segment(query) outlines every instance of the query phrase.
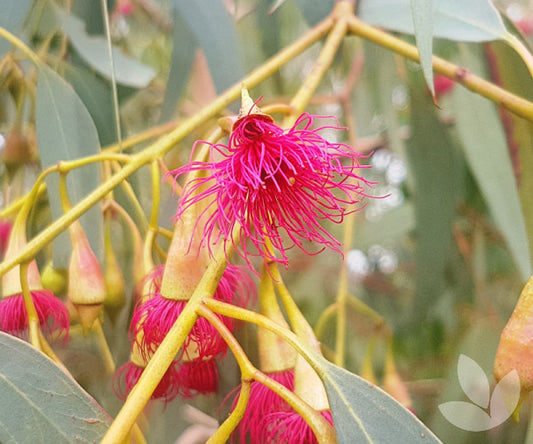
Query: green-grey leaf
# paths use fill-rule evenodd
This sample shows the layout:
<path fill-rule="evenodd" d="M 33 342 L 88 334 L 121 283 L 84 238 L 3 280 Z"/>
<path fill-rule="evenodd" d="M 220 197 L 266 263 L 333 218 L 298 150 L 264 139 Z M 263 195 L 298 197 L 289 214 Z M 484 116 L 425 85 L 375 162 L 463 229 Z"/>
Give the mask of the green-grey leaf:
<path fill-rule="evenodd" d="M 99 153 L 100 149 L 97 132 L 92 118 L 81 100 L 69 84 L 47 66 L 40 64 L 38 71 L 38 80 L 36 98 L 36 131 L 41 161 L 43 168 L 53 165 L 60 161 L 71 160 Z M 94 189 L 99 183 L 100 171 L 96 164 L 92 164 L 77 169 L 68 175 L 68 187 L 71 200 L 74 204 Z M 94 208 L 82 217 L 82 223 L 87 229 L 87 235 L 98 255 L 101 250 L 102 238 L 102 228 L 101 213 L 98 208 Z M 55 220 L 63 213 L 58 194 L 57 181 L 57 175 L 49 175 L 47 179 L 47 185 L 52 215 Z M 66 268 L 69 250 L 64 237 L 60 237 L 54 249 L 54 264 L 60 268 Z"/>
<path fill-rule="evenodd" d="M 408 443 L 412 444 L 421 443 L 427 444 L 440 442 L 436 436 L 415 416 L 382 390 L 356 375 L 323 359 L 318 362 L 319 368 L 319 374 L 325 386 L 329 401 L 339 444 L 368 443 L 378 444 L 385 443 Z"/>
<path fill-rule="evenodd" d="M 62 24 L 62 29 L 68 36 L 73 46 L 82 58 L 94 69 L 99 73 L 109 79 L 111 79 L 111 70 L 107 43 L 105 38 L 101 36 L 91 36 L 87 34 L 84 23 L 79 19 L 73 15 L 62 12 L 58 10 L 57 13 Z M 113 48 L 113 57 L 115 68 L 115 76 L 117 83 L 136 88 L 145 88 L 155 76 L 155 71 L 151 68 L 132 58 L 126 55 L 116 48 Z"/>
<path fill-rule="evenodd" d="M 0 14 L 0 27 L 5 29 L 18 36 L 19 36 L 25 19 L 32 3 L 32 0 L 2 0 L 2 10 Z M 0 38 L 0 60 L 10 48 L 10 44 L 2 38 Z"/>
<path fill-rule="evenodd" d="M 465 156 L 496 224 L 501 231 L 513 256 L 523 278 L 527 279 L 531 274 L 531 262 L 524 219 L 520 203 L 519 196 L 508 151 L 505 137 L 497 111 L 492 103 L 481 97 L 472 94 L 462 87 L 457 87 L 452 96 L 457 130 L 462 143 Z M 469 66 L 474 72 L 483 73 L 482 59 L 483 55 L 482 48 L 461 45 L 458 63 L 462 66 Z"/>
<path fill-rule="evenodd" d="M 197 0 L 192 2 L 187 0 L 173 0 L 173 3 L 194 34 L 199 44 L 205 53 L 212 78 L 217 91 L 221 92 L 237 82 L 243 77 L 244 71 L 240 54 L 237 35 L 231 18 L 220 0 Z"/>
<path fill-rule="evenodd" d="M 414 182 L 414 196 L 416 224 L 416 300 L 414 304 L 418 316 L 424 316 L 441 295 L 445 288 L 445 268 L 449 260 L 453 240 L 452 227 L 464 170 L 459 160 L 459 151 L 453 142 L 447 130 L 438 118 L 435 108 L 431 103 L 422 85 L 422 80 L 419 76 L 415 85 L 411 85 L 411 137 L 408 144 L 407 156 L 409 163 L 409 170 Z"/>
<path fill-rule="evenodd" d="M 432 53 L 433 31 L 433 19 L 435 2 L 432 0 L 411 0 L 411 7 L 416 41 L 419 52 L 421 64 L 426 82 L 433 96 L 435 95 L 433 79 Z"/>
<path fill-rule="evenodd" d="M 434 0 L 435 5 L 433 35 L 435 37 L 444 38 L 456 41 L 488 41 L 502 38 L 508 34 L 500 16 L 490 0 Z M 410 0 L 364 0 L 360 2 L 358 13 L 361 19 L 376 26 L 410 34 L 414 34 L 414 27 L 410 7 Z"/>
<path fill-rule="evenodd" d="M 295 0 L 296 3 L 301 10 L 304 17 L 307 22 L 312 26 L 316 24 L 325 18 L 332 11 L 334 4 L 334 0 Z"/>
<path fill-rule="evenodd" d="M 72 378 L 68 376 L 47 357 L 22 340 L 0 332 L 0 400 L 0 441 L 4 444 L 57 444 L 77 442 L 84 443 L 100 442 L 110 424 L 110 418 L 95 401 Z"/>
<path fill-rule="evenodd" d="M 172 51 L 170 72 L 168 78 L 164 101 L 162 107 L 160 121 L 165 122 L 171 119 L 176 108 L 177 103 L 183 92 L 188 81 L 192 65 L 197 44 L 195 39 L 187 24 L 179 14 L 174 11 L 173 47 Z"/>

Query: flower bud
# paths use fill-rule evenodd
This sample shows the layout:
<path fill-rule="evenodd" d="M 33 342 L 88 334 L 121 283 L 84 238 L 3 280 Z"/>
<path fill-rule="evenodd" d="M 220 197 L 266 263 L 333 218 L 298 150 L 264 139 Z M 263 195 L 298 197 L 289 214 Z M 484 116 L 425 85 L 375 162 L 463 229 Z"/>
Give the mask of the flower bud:
<path fill-rule="evenodd" d="M 385 366 L 385 371 L 383 383 L 383 389 L 407 409 L 414 413 L 412 402 L 405 383 L 397 371 L 392 352 L 389 352 L 386 359 Z"/>
<path fill-rule="evenodd" d="M 42 273 L 42 279 L 43 287 L 52 291 L 54 294 L 59 295 L 63 294 L 67 288 L 68 272 L 66 269 L 62 269 L 54 268 L 52 261 L 50 261 L 45 267 Z"/>
<path fill-rule="evenodd" d="M 121 308 L 125 305 L 126 299 L 125 282 L 115 253 L 112 246 L 109 231 L 105 237 L 105 248 L 104 252 L 105 256 L 105 272 L 104 276 L 106 291 L 106 297 L 104 303 L 105 308 L 109 315 L 112 322 L 114 322 Z"/>
<path fill-rule="evenodd" d="M 88 333 L 99 314 L 106 296 L 106 288 L 103 274 L 98 261 L 91 247 L 79 221 L 75 221 L 69 228 L 72 245 L 72 252 L 68 272 L 69 279 L 68 286 L 68 298 L 76 308 L 80 322 L 84 331 Z"/>
<path fill-rule="evenodd" d="M 502 332 L 494 364 L 494 376 L 497 382 L 504 378 L 511 371 L 516 370 L 520 379 L 521 399 L 522 401 L 533 388 L 533 275 L 528 281 L 522 291 L 520 297 L 508 322 Z"/>
<path fill-rule="evenodd" d="M 17 167 L 29 162 L 31 159 L 31 150 L 29 140 L 16 126 L 10 133 L 7 138 L 5 144 L 2 154 L 2 158 L 8 169 Z"/>

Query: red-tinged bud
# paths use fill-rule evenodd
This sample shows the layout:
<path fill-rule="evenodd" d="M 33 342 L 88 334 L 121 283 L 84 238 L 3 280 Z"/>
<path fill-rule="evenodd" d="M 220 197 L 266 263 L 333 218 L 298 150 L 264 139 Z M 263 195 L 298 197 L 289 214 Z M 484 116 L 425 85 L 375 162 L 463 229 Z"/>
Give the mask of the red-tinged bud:
<path fill-rule="evenodd" d="M 8 168 L 15 168 L 31 161 L 31 157 L 32 159 L 30 144 L 27 137 L 16 127 L 10 132 L 7 138 L 2 153 L 2 159 Z"/>
<path fill-rule="evenodd" d="M 61 295 L 66 292 L 68 284 L 68 269 L 59 269 L 54 267 L 52 262 L 50 261 L 45 267 L 42 274 L 42 281 L 44 288 L 50 290 L 57 295 Z"/>
<path fill-rule="evenodd" d="M 501 380 L 512 371 L 516 370 L 520 381 L 521 401 L 533 390 L 533 275 L 528 281 L 523 289 L 513 312 L 508 322 L 502 332 L 494 364 L 494 376 L 497 382 Z"/>
<path fill-rule="evenodd" d="M 68 273 L 68 298 L 76 308 L 79 320 L 84 331 L 88 332 L 99 315 L 106 296 L 106 288 L 103 274 L 98 261 L 92 249 L 79 221 L 75 221 L 69 228 L 72 246 L 72 251 Z"/>
<path fill-rule="evenodd" d="M 441 74 L 437 74 L 434 78 L 434 83 L 435 93 L 437 97 L 443 96 L 443 95 L 447 94 L 452 91 L 455 86 L 455 84 L 453 80 L 446 76 Z"/>
<path fill-rule="evenodd" d="M 383 389 L 405 407 L 413 413 L 415 413 L 410 396 L 405 383 L 398 372 L 396 368 L 392 351 L 389 351 L 385 364 L 385 371 L 383 383 Z"/>

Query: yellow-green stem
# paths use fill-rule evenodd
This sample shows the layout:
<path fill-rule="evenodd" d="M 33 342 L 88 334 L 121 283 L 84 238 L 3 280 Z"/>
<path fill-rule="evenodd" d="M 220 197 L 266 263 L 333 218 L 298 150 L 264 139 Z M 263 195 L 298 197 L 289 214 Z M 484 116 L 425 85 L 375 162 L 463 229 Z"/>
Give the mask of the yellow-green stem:
<path fill-rule="evenodd" d="M 436 72 L 446 75 L 467 88 L 506 108 L 510 111 L 532 122 L 533 122 L 533 103 L 528 101 L 501 88 L 473 74 L 466 69 L 458 66 L 439 57 L 433 56 L 432 61 L 433 67 Z M 355 35 L 384 47 L 404 57 L 414 61 L 419 62 L 419 56 L 418 49 L 414 46 L 359 20 L 356 16 L 353 15 L 348 18 L 348 24 L 350 32 Z"/>
<path fill-rule="evenodd" d="M 315 336 L 319 339 L 323 336 L 325 328 L 329 319 L 333 317 L 338 309 L 336 303 L 333 303 L 326 308 L 321 314 L 315 326 Z"/>
<path fill-rule="evenodd" d="M 306 77 L 301 86 L 289 104 L 293 110 L 292 114 L 286 118 L 283 125 L 287 127 L 291 126 L 299 115 L 303 112 L 317 88 L 324 75 L 330 66 L 334 58 L 335 54 L 347 32 L 347 22 L 346 17 L 353 13 L 353 5 L 347 2 L 340 2 L 336 4 L 331 16 L 335 19 L 335 23 L 329 34 L 322 50 L 313 67 L 310 74 Z"/>
<path fill-rule="evenodd" d="M 97 339 L 98 344 L 103 360 L 105 368 L 108 374 L 112 374 L 116 371 L 116 366 L 113 358 L 106 338 L 102 326 L 101 321 L 97 318 L 92 327 Z"/>
<path fill-rule="evenodd" d="M 229 89 L 212 102 L 197 113 L 184 121 L 178 127 L 144 150 L 132 156 L 130 162 L 108 180 L 75 205 L 68 213 L 63 215 L 29 242 L 25 248 L 17 255 L 4 261 L 0 266 L 0 276 L 15 266 L 26 260 L 30 259 L 39 251 L 100 200 L 108 193 L 144 165 L 162 156 L 194 129 L 208 120 L 214 117 L 233 101 L 240 97 L 242 84 L 250 88 L 256 85 L 279 69 L 283 65 L 292 59 L 326 34 L 333 24 L 333 19 L 329 16 L 299 39 L 253 71 L 240 82 Z M 0 36 L 9 35 L 8 41 L 22 43 L 9 33 L 0 27 Z M 30 51 L 32 57 L 36 58 L 34 54 Z M 20 48 L 19 44 L 15 45 Z"/>
<path fill-rule="evenodd" d="M 159 165 L 156 159 L 151 164 L 152 191 L 152 206 L 149 224 L 149 229 L 157 233 L 159 224 L 159 215 L 160 193 L 160 178 Z"/>
<path fill-rule="evenodd" d="M 215 257 L 211 261 L 208 268 L 187 304 L 165 338 L 161 343 L 143 372 L 138 382 L 132 390 L 125 403 L 104 437 L 100 444 L 120 443 L 125 439 L 131 428 L 149 400 L 152 394 L 177 354 L 182 345 L 197 319 L 196 311 L 204 299 L 212 297 L 227 265 L 227 260 L 232 254 L 231 246 L 233 242 L 228 242 L 226 249 L 220 246 Z M 237 240 L 237 236 L 233 239 Z"/>
<path fill-rule="evenodd" d="M 204 317 L 214 326 L 224 339 L 233 353 L 238 363 L 241 370 L 243 382 L 250 381 L 251 377 L 280 395 L 286 401 L 290 404 L 298 414 L 302 416 L 312 429 L 316 436 L 319 443 L 330 444 L 334 442 L 335 436 L 335 432 L 329 423 L 325 420 L 323 416 L 304 401 L 293 392 L 266 375 L 254 367 L 249 360 L 236 339 L 218 317 L 204 305 L 200 305 L 197 313 Z M 221 440 L 208 442 L 219 443 L 227 442 L 221 438 L 227 439 L 242 418 L 246 405 L 242 409 L 242 414 L 232 416 L 236 409 L 222 425 L 219 429 L 224 428 L 224 433 L 216 434 Z M 241 403 L 240 397 L 238 403 Z"/>
<path fill-rule="evenodd" d="M 29 262 L 20 263 L 20 282 L 24 301 L 28 319 L 28 325 L 30 342 L 37 350 L 42 350 L 39 335 L 40 328 L 38 315 L 34 303 L 28 283 L 28 270 Z"/>

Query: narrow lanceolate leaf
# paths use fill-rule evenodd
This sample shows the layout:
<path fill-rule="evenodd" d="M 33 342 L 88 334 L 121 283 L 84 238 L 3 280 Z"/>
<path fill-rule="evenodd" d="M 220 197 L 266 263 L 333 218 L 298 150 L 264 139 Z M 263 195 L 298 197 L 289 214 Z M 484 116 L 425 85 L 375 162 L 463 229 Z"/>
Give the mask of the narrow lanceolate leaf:
<path fill-rule="evenodd" d="M 354 444 L 408 443 L 412 444 L 421 443 L 428 444 L 440 442 L 436 436 L 415 416 L 382 390 L 356 375 L 325 360 L 318 361 L 320 369 L 319 374 L 325 386 L 329 401 L 339 444 Z"/>
<path fill-rule="evenodd" d="M 432 105 L 421 78 L 411 80 L 417 84 L 411 87 L 411 137 L 408 143 L 407 157 L 409 164 L 409 170 L 414 183 L 413 201 L 415 206 L 416 230 L 416 300 L 417 314 L 422 318 L 439 298 L 446 287 L 445 271 L 450 259 L 452 240 L 452 227 L 464 172 L 464 168 L 460 161 L 459 150 L 454 144 L 447 130 L 439 119 L 436 108 Z"/>
<path fill-rule="evenodd" d="M 79 19 L 73 15 L 57 11 L 57 13 L 62 25 L 62 29 L 68 36 L 73 46 L 86 63 L 102 75 L 109 79 L 112 78 L 109 60 L 109 54 L 106 39 L 102 36 L 90 36 L 86 32 L 84 23 Z M 113 56 L 115 71 L 115 80 L 120 84 L 136 88 L 145 88 L 155 76 L 155 70 L 126 55 L 116 48 L 113 51 Z"/>
<path fill-rule="evenodd" d="M 0 332 L 0 401 L 0 442 L 4 444 L 59 444 L 100 442 L 111 422 L 110 418 L 102 409 L 72 378 L 68 376 L 46 356 L 21 340 Z"/>
<path fill-rule="evenodd" d="M 32 0 L 3 0 L 1 5 L 0 22 L 0 27 L 5 29 L 18 36 L 20 36 L 23 24 L 32 3 Z M 9 49 L 10 47 L 10 43 L 0 37 L 0 60 Z"/>
<path fill-rule="evenodd" d="M 468 164 L 476 180 L 496 224 L 501 231 L 512 254 L 516 264 L 523 278 L 527 279 L 531 274 L 531 262 L 525 223 L 520 203 L 518 190 L 501 122 L 494 105 L 483 98 L 472 94 L 462 87 L 457 87 L 452 96 L 457 129 Z M 461 46 L 458 63 L 462 66 L 468 66 L 475 72 L 479 73 L 483 72 L 481 48 Z"/>
<path fill-rule="evenodd" d="M 433 97 L 435 97 L 435 92 L 433 80 L 432 54 L 433 28 L 434 0 L 411 0 L 411 8 L 415 35 L 422 68 L 427 85 L 430 90 Z"/>
<path fill-rule="evenodd" d="M 499 14 L 490 0 L 433 0 L 434 4 L 433 27 L 433 36 L 458 41 L 489 41 L 504 38 L 508 33 Z M 358 14 L 361 19 L 371 24 L 392 30 L 411 34 L 415 34 L 415 27 L 413 23 L 411 11 L 411 0 L 362 0 L 359 5 Z M 416 3 L 424 3 L 426 0 L 421 0 Z"/>
<path fill-rule="evenodd" d="M 77 159 L 99 153 L 100 149 L 97 131 L 89 113 L 81 100 L 69 84 L 64 81 L 61 77 L 45 65 L 40 65 L 38 71 L 38 79 L 36 99 L 36 131 L 40 158 L 43 168 L 56 164 L 60 161 Z M 68 174 L 68 189 L 71 200 L 74 204 L 94 189 L 99 184 L 99 168 L 95 163 L 76 169 Z M 90 228 L 87 233 L 94 248 L 99 252 L 102 242 L 102 228 L 101 213 L 95 208 L 82 218 L 83 225 Z M 58 192 L 56 174 L 52 174 L 47 177 L 47 184 L 51 210 L 54 219 L 63 214 Z M 56 266 L 65 268 L 68 262 L 68 245 L 64 236 L 54 247 L 54 262 Z"/>
<path fill-rule="evenodd" d="M 173 45 L 170 70 L 168 78 L 165 96 L 162 107 L 160 121 L 165 122 L 171 119 L 176 108 L 178 101 L 182 94 L 189 79 L 197 44 L 193 34 L 186 23 L 180 15 L 174 11 Z"/>
<path fill-rule="evenodd" d="M 241 79 L 244 73 L 237 36 L 231 17 L 220 0 L 198 0 L 194 1 L 184 0 L 171 0 L 175 7 L 193 32 L 200 46 L 205 53 L 212 78 L 218 92 L 223 91 Z"/>
<path fill-rule="evenodd" d="M 516 179 L 519 186 L 520 199 L 525 221 L 529 243 L 530 255 L 533 254 L 533 198 L 533 175 L 529 173 L 533 170 L 533 124 L 500 107 L 500 116 L 507 141 L 507 147 L 510 154 Z M 494 42 L 486 45 L 485 51 L 493 82 L 533 102 L 533 80 L 522 60 L 510 47 L 500 42 Z"/>

